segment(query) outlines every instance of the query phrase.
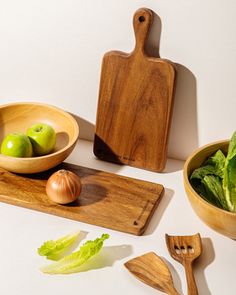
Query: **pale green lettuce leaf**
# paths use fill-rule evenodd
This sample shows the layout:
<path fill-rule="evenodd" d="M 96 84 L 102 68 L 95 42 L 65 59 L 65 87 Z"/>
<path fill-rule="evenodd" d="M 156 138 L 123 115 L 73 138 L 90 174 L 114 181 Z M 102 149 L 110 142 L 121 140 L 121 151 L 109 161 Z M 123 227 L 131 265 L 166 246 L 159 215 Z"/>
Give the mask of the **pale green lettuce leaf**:
<path fill-rule="evenodd" d="M 235 212 L 236 212 L 236 132 L 234 132 L 232 136 L 229 144 L 228 153 L 226 159 L 225 167 L 224 169 L 223 188 L 228 206 L 230 211 Z"/>
<path fill-rule="evenodd" d="M 85 243 L 85 244 L 81 246 L 79 250 L 71 254 L 66 256 L 58 261 L 42 268 L 41 267 L 42 272 L 50 274 L 67 274 L 77 272 L 79 271 L 79 267 L 100 251 L 103 246 L 103 242 L 110 237 L 109 236 L 108 234 L 104 234 L 99 238 L 95 239 L 94 241 L 90 240 Z"/>
<path fill-rule="evenodd" d="M 190 176 L 190 180 L 191 184 L 198 194 L 199 194 L 205 199 L 217 206 L 226 210 L 236 213 L 236 132 L 234 132 L 230 140 L 227 156 L 225 157 L 224 153 L 220 149 L 212 156 L 207 159 L 202 166 L 194 170 Z"/>
<path fill-rule="evenodd" d="M 198 168 L 193 171 L 190 177 L 191 184 L 198 194 L 199 194 L 207 201 L 217 206 L 226 210 L 229 210 L 227 204 L 222 186 L 222 181 L 224 174 L 224 168 L 226 160 L 224 153 L 220 150 L 218 150 L 204 162 L 202 166 Z"/>
<path fill-rule="evenodd" d="M 38 254 L 42 256 L 46 256 L 48 259 L 53 260 L 59 260 L 62 256 L 75 241 L 77 238 L 80 232 L 79 230 L 78 232 L 71 234 L 65 236 L 59 239 L 55 240 L 51 240 L 44 242 L 38 250 Z"/>
<path fill-rule="evenodd" d="M 190 177 L 190 180 L 196 179 L 201 180 L 207 175 L 215 175 L 221 177 L 219 178 L 223 178 L 224 172 L 225 160 L 225 156 L 221 150 L 219 150 L 212 156 L 211 156 L 206 160 L 202 166 L 198 168 L 193 171 Z"/>

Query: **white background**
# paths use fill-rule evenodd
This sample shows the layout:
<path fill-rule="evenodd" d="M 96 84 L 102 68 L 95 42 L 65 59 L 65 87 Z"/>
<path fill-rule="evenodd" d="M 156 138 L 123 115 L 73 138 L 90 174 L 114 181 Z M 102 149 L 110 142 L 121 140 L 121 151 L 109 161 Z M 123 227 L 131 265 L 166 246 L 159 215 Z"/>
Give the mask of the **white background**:
<path fill-rule="evenodd" d="M 236 89 L 235 85 L 236 69 L 236 0 L 177 0 L 152 0 L 148 1 L 124 0 L 115 1 L 107 0 L 20 0 L 0 0 L 0 104 L 18 101 L 40 101 L 58 106 L 76 115 L 80 123 L 81 137 L 88 139 L 93 139 L 98 94 L 101 62 L 104 53 L 113 49 L 131 52 L 134 46 L 134 37 L 132 23 L 133 13 L 140 7 L 150 8 L 156 13 L 148 49 L 150 53 L 156 55 L 159 42 L 161 57 L 170 59 L 177 64 L 178 78 L 169 146 L 169 156 L 184 160 L 196 147 L 212 141 L 229 138 L 235 129 Z M 0 204 L 1 265 L 0 270 L 0 293 L 5 295 L 54 294 L 128 294 L 132 295 L 163 294 L 137 281 L 122 265 L 127 260 L 150 251 L 154 251 L 168 262 L 177 288 L 180 294 L 187 294 L 184 268 L 169 256 L 164 239 L 165 233 L 176 235 L 190 235 L 200 231 L 203 241 L 203 253 L 194 267 L 195 275 L 200 295 L 230 295 L 234 293 L 235 267 L 236 263 L 235 242 L 213 231 L 202 222 L 193 211 L 187 199 L 183 186 L 182 172 L 183 162 L 169 159 L 165 173 L 159 174 L 126 166 L 122 167 L 96 160 L 92 154 L 92 143 L 80 141 L 68 161 L 81 165 L 163 184 L 165 188 L 165 194 L 156 211 L 144 236 L 138 237 L 10 205 Z M 94 238 L 107 231 L 111 236 L 105 246 L 105 260 L 98 269 L 67 276 L 48 276 L 41 273 L 38 268 L 45 264 L 45 260 L 37 255 L 37 249 L 46 239 L 54 239 L 79 229 L 86 232 L 88 240 Z"/>
<path fill-rule="evenodd" d="M 160 56 L 172 60 L 177 64 L 178 78 L 173 117 L 169 145 L 169 156 L 184 160 L 198 146 L 212 141 L 229 138 L 236 127 L 235 121 L 236 91 L 235 83 L 236 71 L 236 2 L 232 0 L 197 0 L 152 0 L 148 1 L 128 0 L 113 1 L 107 0 L 87 1 L 69 0 L 43 0 L 39 1 L 31 0 L 0 0 L 0 99 L 2 104 L 14 101 L 39 101 L 53 104 L 77 115 L 81 123 L 81 136 L 92 140 L 96 115 L 101 60 L 105 52 L 114 49 L 130 52 L 134 46 L 134 37 L 132 23 L 133 14 L 139 7 L 146 7 L 151 9 L 156 13 L 149 47 L 149 52 L 157 54 L 155 50 L 160 38 Z M 161 34 L 159 39 L 159 30 Z"/>

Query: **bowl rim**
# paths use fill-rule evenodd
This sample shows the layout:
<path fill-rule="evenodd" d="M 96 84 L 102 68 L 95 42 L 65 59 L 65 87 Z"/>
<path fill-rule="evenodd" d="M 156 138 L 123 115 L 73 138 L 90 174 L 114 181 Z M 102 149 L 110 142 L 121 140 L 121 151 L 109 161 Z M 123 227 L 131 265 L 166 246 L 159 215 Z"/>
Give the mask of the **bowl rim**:
<path fill-rule="evenodd" d="M 39 102 L 35 102 L 33 101 L 31 102 L 15 102 L 11 103 L 3 104 L 0 105 L 0 110 L 7 107 L 22 105 L 33 105 L 46 107 L 57 111 L 67 117 L 73 124 L 75 131 L 75 132 L 70 142 L 63 148 L 55 152 L 46 155 L 33 157 L 13 157 L 4 155 L 0 153 L 0 158 L 2 157 L 3 158 L 14 159 L 14 161 L 25 161 L 41 159 L 46 159 L 52 157 L 50 156 L 58 155 L 62 153 L 72 146 L 77 142 L 79 134 L 79 127 L 77 122 L 73 116 L 68 112 L 63 110 L 63 109 L 53 105 Z"/>
<path fill-rule="evenodd" d="M 227 214 L 231 216 L 236 216 L 236 213 L 228 211 L 213 205 L 202 198 L 194 189 L 191 184 L 189 180 L 189 177 L 187 173 L 188 168 L 189 164 L 194 157 L 200 152 L 208 148 L 208 147 L 220 144 L 225 144 L 229 143 L 229 142 L 228 138 L 227 140 L 221 140 L 209 143 L 200 147 L 196 149 L 189 155 L 184 164 L 183 171 L 183 173 L 185 185 L 187 185 L 192 194 L 204 204 L 209 207 L 216 210 L 217 211 L 222 214 Z"/>

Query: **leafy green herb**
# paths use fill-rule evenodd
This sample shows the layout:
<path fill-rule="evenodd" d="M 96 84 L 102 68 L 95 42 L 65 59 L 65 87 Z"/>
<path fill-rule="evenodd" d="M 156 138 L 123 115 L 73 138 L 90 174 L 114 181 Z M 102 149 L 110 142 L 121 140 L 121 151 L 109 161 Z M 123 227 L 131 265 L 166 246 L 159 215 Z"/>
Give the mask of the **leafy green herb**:
<path fill-rule="evenodd" d="M 94 241 L 90 240 L 85 243 L 85 244 L 81 246 L 79 250 L 71 254 L 66 256 L 58 261 L 42 268 L 41 267 L 42 272 L 50 274 L 67 274 L 77 272 L 79 271 L 79 267 L 83 264 L 93 256 L 98 253 L 103 246 L 104 241 L 109 238 L 109 234 L 104 234 L 99 238 L 95 239 Z"/>
<path fill-rule="evenodd" d="M 219 149 L 215 154 L 211 156 L 204 162 L 202 166 L 198 168 L 193 171 L 190 177 L 190 182 L 193 187 L 196 191 L 199 194 L 206 200 L 215 205 L 221 208 L 232 212 L 236 212 L 236 133 L 235 131 L 231 138 L 229 145 L 227 156 L 225 157 L 224 153 Z"/>
<path fill-rule="evenodd" d="M 77 233 L 67 235 L 57 240 L 51 240 L 47 241 L 39 248 L 38 249 L 38 254 L 42 256 L 46 256 L 48 259 L 55 260 L 59 260 L 62 256 L 74 242 L 77 238 L 79 234 L 79 230 Z"/>

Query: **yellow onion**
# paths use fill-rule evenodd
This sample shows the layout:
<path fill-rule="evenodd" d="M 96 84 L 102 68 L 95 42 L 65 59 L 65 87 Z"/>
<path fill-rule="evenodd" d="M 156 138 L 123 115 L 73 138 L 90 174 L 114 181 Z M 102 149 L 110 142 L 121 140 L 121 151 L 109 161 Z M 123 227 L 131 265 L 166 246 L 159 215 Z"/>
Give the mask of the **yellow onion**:
<path fill-rule="evenodd" d="M 46 192 L 49 198 L 56 203 L 61 204 L 65 204 L 70 203 L 76 200 L 80 194 L 81 192 L 81 182 L 79 176 L 78 176 L 74 173 L 68 170 L 62 169 L 63 170 L 59 170 L 51 175 L 48 180 L 46 186 Z"/>

